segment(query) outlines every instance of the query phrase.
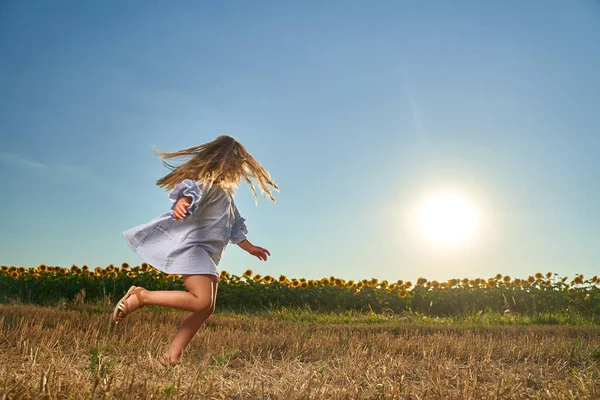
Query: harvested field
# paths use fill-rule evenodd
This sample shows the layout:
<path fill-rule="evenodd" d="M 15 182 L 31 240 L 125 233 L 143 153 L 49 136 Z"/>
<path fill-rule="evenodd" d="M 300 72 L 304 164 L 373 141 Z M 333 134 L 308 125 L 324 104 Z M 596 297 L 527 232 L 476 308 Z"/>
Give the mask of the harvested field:
<path fill-rule="evenodd" d="M 284 320 L 261 315 L 218 314 L 211 317 L 187 349 L 179 366 L 165 370 L 155 359 L 167 345 L 184 314 L 148 308 L 132 315 L 115 329 L 108 324 L 109 314 L 25 305 L 0 305 L 0 399 L 44 398 L 53 399 L 86 398 L 263 399 L 509 399 L 535 398 L 570 399 L 597 398 L 599 383 L 597 363 L 600 359 L 600 328 L 595 326 L 529 326 L 425 325 L 402 321 L 387 321 L 372 323 L 309 322 Z"/>

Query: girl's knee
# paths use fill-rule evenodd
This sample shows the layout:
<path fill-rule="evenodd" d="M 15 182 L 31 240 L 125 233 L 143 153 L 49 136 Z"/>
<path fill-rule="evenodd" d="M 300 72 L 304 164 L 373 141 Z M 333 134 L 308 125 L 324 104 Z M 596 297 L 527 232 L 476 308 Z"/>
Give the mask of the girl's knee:
<path fill-rule="evenodd" d="M 207 314 L 212 314 L 214 310 L 214 303 L 213 305 L 212 299 L 208 299 L 198 298 L 194 306 L 194 310 L 193 311 L 194 313 Z"/>

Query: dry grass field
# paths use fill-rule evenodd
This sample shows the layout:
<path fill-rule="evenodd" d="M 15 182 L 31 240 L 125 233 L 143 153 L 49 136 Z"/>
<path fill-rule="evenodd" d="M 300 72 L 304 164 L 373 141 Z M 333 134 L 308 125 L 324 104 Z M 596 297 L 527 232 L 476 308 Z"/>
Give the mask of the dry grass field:
<path fill-rule="evenodd" d="M 89 399 L 140 399 L 161 398 L 184 399 L 543 399 L 580 399 L 600 397 L 600 385 L 597 362 L 600 358 L 600 328 L 593 326 L 538 326 L 430 325 L 397 319 L 343 323 L 334 320 L 317 322 L 279 318 L 277 314 L 249 315 L 215 314 L 203 328 L 186 351 L 179 367 L 164 369 L 155 358 L 168 343 L 183 314 L 148 308 L 134 314 L 115 329 L 108 324 L 108 312 L 91 313 L 83 310 L 18 305 L 0 305 L 0 399 Z"/>

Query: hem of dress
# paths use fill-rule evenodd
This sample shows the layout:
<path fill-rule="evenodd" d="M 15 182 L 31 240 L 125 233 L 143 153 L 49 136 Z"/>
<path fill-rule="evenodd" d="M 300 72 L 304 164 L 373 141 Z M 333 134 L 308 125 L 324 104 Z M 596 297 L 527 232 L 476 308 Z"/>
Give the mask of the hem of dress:
<path fill-rule="evenodd" d="M 213 275 L 220 279 L 220 271 L 217 269 L 214 271 L 203 273 L 190 273 L 186 272 L 182 273 L 178 272 L 166 271 L 168 269 L 160 262 L 153 262 L 139 254 L 137 250 L 130 241 L 128 237 L 124 233 L 123 235 L 124 239 L 132 251 L 145 262 L 146 262 L 156 269 L 163 273 L 173 275 Z"/>

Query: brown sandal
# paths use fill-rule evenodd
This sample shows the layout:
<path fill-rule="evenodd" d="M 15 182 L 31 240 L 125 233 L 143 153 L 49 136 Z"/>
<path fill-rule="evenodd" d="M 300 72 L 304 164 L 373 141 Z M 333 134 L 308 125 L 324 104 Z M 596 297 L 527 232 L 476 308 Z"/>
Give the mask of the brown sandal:
<path fill-rule="evenodd" d="M 138 298 L 139 306 L 135 309 L 143 308 L 145 304 L 141 295 L 141 292 L 145 290 L 145 289 L 141 287 L 131 286 L 123 297 L 119 301 L 115 307 L 113 311 L 112 317 L 112 321 L 117 324 L 123 319 L 131 313 L 126 303 L 126 301 L 130 296 L 134 295 Z M 123 313 L 122 314 L 122 319 L 118 321 L 119 312 Z"/>

